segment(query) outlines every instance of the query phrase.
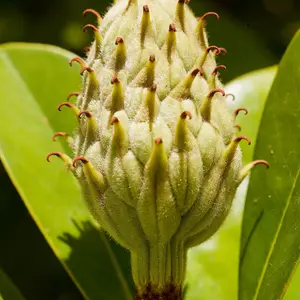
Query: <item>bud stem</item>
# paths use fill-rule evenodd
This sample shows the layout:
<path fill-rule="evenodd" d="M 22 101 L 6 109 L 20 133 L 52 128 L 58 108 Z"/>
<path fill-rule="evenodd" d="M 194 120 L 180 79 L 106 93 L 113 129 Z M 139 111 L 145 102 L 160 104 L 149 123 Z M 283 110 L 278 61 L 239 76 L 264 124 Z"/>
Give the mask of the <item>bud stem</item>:
<path fill-rule="evenodd" d="M 149 285 L 147 288 L 146 292 L 142 294 L 140 294 L 137 292 L 134 299 L 137 300 L 151 300 L 155 299 L 174 300 L 182 300 L 182 293 L 181 288 L 182 287 L 178 288 L 173 285 L 167 285 L 163 291 L 159 293 Z"/>

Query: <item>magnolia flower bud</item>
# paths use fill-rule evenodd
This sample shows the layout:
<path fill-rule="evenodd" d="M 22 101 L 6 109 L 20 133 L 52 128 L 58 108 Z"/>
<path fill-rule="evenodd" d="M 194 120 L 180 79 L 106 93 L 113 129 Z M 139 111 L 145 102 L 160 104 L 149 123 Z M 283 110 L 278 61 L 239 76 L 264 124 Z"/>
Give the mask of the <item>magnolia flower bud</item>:
<path fill-rule="evenodd" d="M 243 168 L 239 142 L 244 140 L 250 144 L 250 140 L 243 136 L 236 137 L 235 117 L 241 109 L 236 111 L 234 117 L 227 111 L 224 92 L 217 72 L 226 67 L 216 64 L 216 57 L 226 50 L 215 46 L 209 46 L 205 29 L 206 17 L 213 15 L 219 18 L 216 13 L 207 13 L 197 20 L 184 0 L 155 0 L 151 1 L 129 0 L 119 0 L 108 12 L 103 20 L 94 10 L 88 10 L 83 13 L 94 13 L 100 26 L 86 25 L 83 29 L 92 29 L 96 35 L 87 59 L 74 58 L 70 63 L 76 62 L 81 65 L 83 81 L 81 93 L 71 93 L 77 97 L 76 105 L 66 101 L 58 107 L 69 106 L 78 120 L 78 130 L 71 142 L 74 150 L 74 160 L 61 153 L 49 153 L 63 159 L 80 183 L 87 204 L 95 219 L 116 241 L 131 252 L 133 277 L 137 292 L 136 299 L 181 299 L 181 290 L 185 275 L 187 249 L 205 241 L 218 230 L 228 213 L 237 188 L 253 166 L 257 164 L 269 165 L 264 161 L 256 161 Z M 54 137 L 67 135 L 58 132 Z"/>

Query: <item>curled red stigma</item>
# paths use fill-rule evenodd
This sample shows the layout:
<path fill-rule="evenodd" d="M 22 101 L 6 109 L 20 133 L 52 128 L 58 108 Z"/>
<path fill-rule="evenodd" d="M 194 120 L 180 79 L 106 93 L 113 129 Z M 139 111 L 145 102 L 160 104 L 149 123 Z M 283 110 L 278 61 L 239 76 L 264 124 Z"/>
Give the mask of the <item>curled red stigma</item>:
<path fill-rule="evenodd" d="M 239 131 L 241 131 L 241 126 L 237 124 L 233 126 L 235 127 L 233 128 L 235 128 Z"/>
<path fill-rule="evenodd" d="M 200 69 L 198 68 L 196 69 L 194 69 L 191 73 L 192 76 L 195 77 L 196 77 L 196 76 L 200 71 Z"/>
<path fill-rule="evenodd" d="M 268 162 L 264 160 L 256 160 L 251 163 L 254 167 L 255 166 L 261 164 L 266 166 L 267 168 L 267 170 L 270 166 Z"/>
<path fill-rule="evenodd" d="M 234 116 L 237 117 L 237 115 L 240 113 L 238 112 L 244 111 L 244 114 L 247 115 L 248 114 L 248 110 L 245 108 L 239 108 L 234 111 Z"/>
<path fill-rule="evenodd" d="M 111 80 L 111 84 L 116 84 L 120 83 L 120 80 L 116 77 L 118 76 L 113 76 Z"/>
<path fill-rule="evenodd" d="M 84 17 L 89 13 L 93 14 L 94 15 L 99 19 L 101 20 L 102 18 L 101 16 L 96 10 L 92 9 L 87 9 L 83 11 L 83 17 Z"/>
<path fill-rule="evenodd" d="M 158 144 L 162 144 L 163 142 L 162 138 L 160 137 L 159 137 L 155 139 L 155 143 Z"/>
<path fill-rule="evenodd" d="M 74 92 L 70 93 L 67 97 L 67 101 L 70 101 L 70 98 L 74 96 L 78 97 L 80 94 L 80 92 Z"/>
<path fill-rule="evenodd" d="M 205 21 L 205 20 L 207 17 L 212 15 L 216 17 L 218 21 L 220 18 L 220 17 L 218 13 L 214 12 L 208 12 L 204 14 L 200 19 L 200 21 Z"/>
<path fill-rule="evenodd" d="M 211 46 L 210 45 L 207 49 L 206 47 L 206 52 L 208 53 L 212 50 L 216 51 L 215 55 L 216 54 L 217 56 L 220 52 L 220 48 L 214 45 Z"/>
<path fill-rule="evenodd" d="M 58 110 L 61 111 L 61 108 L 64 106 L 68 106 L 66 107 L 72 108 L 73 106 L 74 105 L 68 102 L 62 102 L 60 105 L 59 103 Z"/>
<path fill-rule="evenodd" d="M 47 161 L 50 162 L 50 157 L 55 156 L 59 157 L 60 159 L 62 157 L 63 153 L 59 152 L 52 152 L 48 154 L 46 158 Z"/>
<path fill-rule="evenodd" d="M 80 67 L 84 67 L 85 65 L 84 61 L 80 58 L 78 57 L 74 57 L 76 58 L 72 58 L 69 62 L 69 65 L 72 66 L 74 61 L 75 62 L 76 62 L 82 66 Z"/>
<path fill-rule="evenodd" d="M 229 93 L 227 94 L 226 95 L 226 99 L 228 97 L 232 97 L 232 101 L 236 100 L 235 99 L 235 96 L 233 94 Z"/>
<path fill-rule="evenodd" d="M 81 156 L 79 157 L 77 157 L 74 159 L 72 164 L 74 168 L 77 168 L 78 167 L 77 162 L 80 161 L 84 164 L 87 164 L 89 161 L 85 158 Z"/>
<path fill-rule="evenodd" d="M 64 136 L 64 137 L 69 135 L 65 132 L 57 132 L 52 136 L 52 140 L 55 141 L 56 141 L 56 137 L 60 136 Z"/>
<path fill-rule="evenodd" d="M 117 45 L 121 43 L 122 45 L 124 43 L 124 39 L 121 37 L 117 37 L 115 43 Z"/>
<path fill-rule="evenodd" d="M 83 67 L 80 72 L 80 75 L 83 75 L 84 72 L 87 71 L 90 73 L 94 72 L 94 71 L 91 67 L 87 66 L 83 66 Z"/>
<path fill-rule="evenodd" d="M 83 32 L 86 32 L 87 28 L 91 28 L 93 31 L 94 32 L 98 32 L 98 30 L 94 25 L 90 24 L 86 24 L 83 28 L 83 30 L 82 28 Z"/>
<path fill-rule="evenodd" d="M 81 115 L 86 115 L 87 118 L 91 118 L 92 116 L 92 115 L 89 111 L 85 110 L 83 110 L 78 113 L 78 118 L 81 118 L 83 116 Z"/>
<path fill-rule="evenodd" d="M 143 11 L 147 13 L 149 13 L 150 10 L 148 5 L 144 5 L 143 7 Z"/>
<path fill-rule="evenodd" d="M 219 47 L 219 53 L 223 53 L 221 54 L 226 55 L 227 54 L 227 50 L 225 48 L 221 47 Z"/>
<path fill-rule="evenodd" d="M 154 63 L 156 59 L 154 55 L 152 55 L 149 57 L 149 61 L 153 63 L 153 61 Z"/>
<path fill-rule="evenodd" d="M 234 142 L 237 142 L 238 143 L 242 140 L 246 140 L 248 143 L 248 145 L 251 145 L 251 141 L 248 137 L 244 136 L 238 136 L 240 137 L 236 137 L 234 140 Z"/>
<path fill-rule="evenodd" d="M 152 92 L 155 92 L 157 89 L 157 84 L 153 84 L 150 88 L 151 93 Z"/>
<path fill-rule="evenodd" d="M 170 33 L 171 31 L 176 32 L 177 31 L 174 23 L 172 24 L 171 25 L 170 23 L 169 28 Z"/>
<path fill-rule="evenodd" d="M 119 119 L 118 118 L 114 116 L 111 120 L 110 124 L 112 125 L 119 122 Z"/>
<path fill-rule="evenodd" d="M 187 119 L 185 118 L 189 117 L 189 119 L 192 119 L 192 115 L 191 112 L 187 111 L 185 111 L 181 114 L 181 118 L 183 119 Z"/>
<path fill-rule="evenodd" d="M 223 97 L 224 95 L 225 97 L 225 93 L 224 90 L 220 89 L 221 88 L 218 88 L 214 89 L 209 93 L 207 97 L 210 98 L 212 98 L 215 94 L 216 93 L 221 93 Z"/>
<path fill-rule="evenodd" d="M 221 69 L 226 70 L 226 66 L 222 65 L 217 66 L 213 71 L 212 74 L 214 76 L 219 72 L 217 71 Z"/>
<path fill-rule="evenodd" d="M 202 68 L 199 68 L 199 72 L 201 77 L 205 76 L 204 75 L 204 72 Z"/>

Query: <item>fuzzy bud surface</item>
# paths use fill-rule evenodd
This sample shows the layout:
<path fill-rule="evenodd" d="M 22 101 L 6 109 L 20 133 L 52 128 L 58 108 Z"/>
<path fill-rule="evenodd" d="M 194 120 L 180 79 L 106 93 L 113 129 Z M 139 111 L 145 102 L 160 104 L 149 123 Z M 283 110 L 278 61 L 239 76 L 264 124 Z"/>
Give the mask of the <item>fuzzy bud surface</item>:
<path fill-rule="evenodd" d="M 103 19 L 93 9 L 84 12 L 97 15 L 98 27 L 88 24 L 84 29 L 94 30 L 95 39 L 86 59 L 74 58 L 70 63 L 79 62 L 83 80 L 82 91 L 71 95 L 78 97 L 76 104 L 65 102 L 60 105 L 70 107 L 77 118 L 78 130 L 70 142 L 74 150 L 74 161 L 61 153 L 49 154 L 60 156 L 73 172 L 80 183 L 87 206 L 98 223 L 120 244 L 131 252 L 133 278 L 137 291 L 136 299 L 181 299 L 181 290 L 185 275 L 187 249 L 207 240 L 217 231 L 228 214 L 237 188 L 253 166 L 260 163 L 268 165 L 265 161 L 256 161 L 243 168 L 239 142 L 243 140 L 250 144 L 249 139 L 243 136 L 236 137 L 235 117 L 241 109 L 233 115 L 228 112 L 225 102 L 225 95 L 218 74 L 225 66 L 217 65 L 216 57 L 226 50 L 215 46 L 209 46 L 205 28 L 207 17 L 219 16 L 215 13 L 208 13 L 198 20 L 188 6 L 188 1 L 174 0 L 120 0 L 111 7 Z"/>

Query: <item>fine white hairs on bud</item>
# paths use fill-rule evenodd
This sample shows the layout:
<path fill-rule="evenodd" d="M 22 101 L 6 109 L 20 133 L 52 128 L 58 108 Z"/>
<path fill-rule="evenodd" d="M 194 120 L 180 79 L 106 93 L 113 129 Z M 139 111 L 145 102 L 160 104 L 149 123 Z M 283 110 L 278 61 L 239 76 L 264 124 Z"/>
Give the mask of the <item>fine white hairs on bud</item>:
<path fill-rule="evenodd" d="M 66 101 L 58 106 L 59 111 L 66 106 L 71 109 L 79 126 L 73 138 L 64 132 L 54 133 L 53 140 L 66 138 L 74 151 L 74 159 L 60 152 L 52 152 L 47 157 L 48 162 L 53 155 L 60 158 L 81 184 L 86 203 L 96 221 L 120 244 L 131 252 L 133 278 L 136 289 L 136 300 L 162 299 L 181 300 L 182 287 L 185 277 L 187 248 L 201 244 L 215 233 L 228 215 L 237 187 L 254 166 L 261 164 L 270 167 L 266 161 L 258 160 L 243 167 L 239 143 L 244 140 L 250 145 L 250 140 L 244 136 L 235 137 L 240 126 L 235 122 L 239 112 L 248 113 L 246 108 L 237 109 L 233 115 L 228 112 L 225 99 L 228 95 L 223 91 L 219 73 L 227 70 L 224 65 L 216 63 L 216 58 L 227 52 L 224 48 L 209 44 L 206 32 L 207 21 L 214 22 L 214 17 L 219 19 L 219 14 L 210 11 L 197 19 L 191 11 L 188 0 L 168 0 L 146 1 L 147 5 L 138 0 L 121 0 L 116 2 L 103 18 L 94 9 L 86 9 L 83 14 L 94 14 L 96 24 L 87 24 L 82 30 L 93 32 L 94 40 L 85 59 L 75 57 L 70 62 L 81 66 L 82 91 L 70 93 Z"/>

